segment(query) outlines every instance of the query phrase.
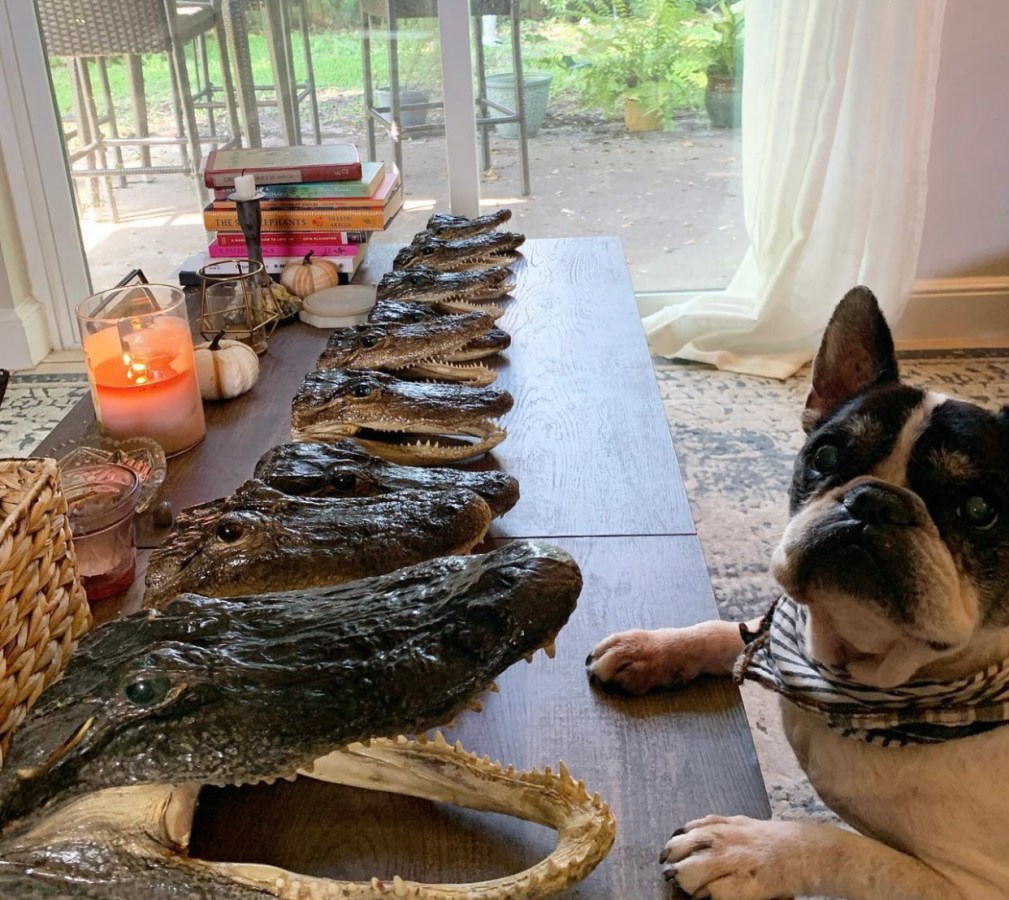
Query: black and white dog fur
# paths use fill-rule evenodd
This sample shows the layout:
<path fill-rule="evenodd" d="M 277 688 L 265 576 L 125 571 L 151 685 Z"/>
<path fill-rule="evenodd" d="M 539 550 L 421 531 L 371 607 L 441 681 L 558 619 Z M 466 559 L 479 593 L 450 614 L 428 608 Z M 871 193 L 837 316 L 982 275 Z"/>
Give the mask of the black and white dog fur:
<path fill-rule="evenodd" d="M 846 671 L 849 678 L 871 687 L 890 688 L 920 679 L 952 680 L 1009 658 L 1009 406 L 996 412 L 900 383 L 890 331 L 870 290 L 857 286 L 836 308 L 813 365 L 812 384 L 802 422 L 808 438 L 796 461 L 790 493 L 790 520 L 770 565 L 783 590 L 806 609 L 808 656 Z M 1009 726 L 936 744 L 879 746 L 845 736 L 817 716 L 783 700 L 785 730 L 801 764 L 823 800 L 860 833 L 817 823 L 711 816 L 679 827 L 660 854 L 666 876 L 691 898 L 762 900 L 802 894 L 869 900 L 1006 900 L 1009 888 Z M 738 624 L 714 621 L 687 628 L 612 634 L 595 648 L 587 661 L 592 680 L 634 693 L 687 682 L 703 673 L 729 674 L 743 645 Z"/>

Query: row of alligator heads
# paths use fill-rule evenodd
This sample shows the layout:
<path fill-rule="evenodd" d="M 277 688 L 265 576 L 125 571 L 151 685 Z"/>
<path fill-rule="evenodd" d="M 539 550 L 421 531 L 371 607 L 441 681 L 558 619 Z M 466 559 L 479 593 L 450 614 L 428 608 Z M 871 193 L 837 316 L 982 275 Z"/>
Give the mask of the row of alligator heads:
<path fill-rule="evenodd" d="M 253 477 L 230 496 L 184 510 L 149 562 L 143 611 L 97 627 L 81 639 L 63 676 L 45 691 L 16 732 L 0 774 L 0 896 L 113 898 L 278 897 L 302 900 L 375 897 L 504 899 L 553 895 L 586 877 L 610 850 L 616 827 L 609 806 L 561 767 L 520 772 L 423 735 L 471 707 L 505 669 L 552 643 L 574 609 L 583 582 L 577 565 L 562 549 L 518 540 L 487 554 L 470 554 L 491 523 L 518 502 L 518 482 L 503 472 L 470 472 L 441 465 L 485 452 L 505 436 L 496 419 L 511 408 L 511 396 L 489 386 L 495 372 L 478 361 L 508 346 L 508 337 L 494 325 L 501 308 L 475 306 L 498 298 L 513 286 L 508 268 L 523 237 L 494 230 L 511 215 L 503 211 L 473 220 L 435 215 L 383 279 L 370 324 L 336 331 L 293 402 L 293 442 L 273 448 L 260 459 Z M 259 863 L 213 862 L 188 853 L 200 791 L 205 784 L 238 785 L 296 777 L 371 787 L 517 816 L 557 830 L 558 844 L 545 859 L 516 874 L 470 884 L 424 884 L 399 877 L 346 882 Z"/>

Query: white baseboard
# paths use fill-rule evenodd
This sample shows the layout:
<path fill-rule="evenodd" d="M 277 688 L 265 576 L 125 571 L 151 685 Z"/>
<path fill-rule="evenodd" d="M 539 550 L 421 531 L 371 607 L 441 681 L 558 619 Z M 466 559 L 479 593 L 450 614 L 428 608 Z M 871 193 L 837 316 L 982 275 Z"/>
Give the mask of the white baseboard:
<path fill-rule="evenodd" d="M 960 278 L 922 279 L 916 281 L 903 316 L 893 331 L 897 349 L 939 349 L 1009 347 L 1009 277 L 964 277 Z"/>
<path fill-rule="evenodd" d="M 44 307 L 36 301 L 19 304 L 16 309 L 0 309 L 0 367 L 14 371 L 32 368 L 46 357 L 52 348 Z"/>
<path fill-rule="evenodd" d="M 901 350 L 1009 347 L 1009 277 L 987 277 L 920 279 L 915 282 L 904 314 L 894 330 L 895 344 Z M 636 297 L 639 312 L 643 317 L 674 302 L 684 302 L 696 295 L 697 291 L 640 293 Z"/>

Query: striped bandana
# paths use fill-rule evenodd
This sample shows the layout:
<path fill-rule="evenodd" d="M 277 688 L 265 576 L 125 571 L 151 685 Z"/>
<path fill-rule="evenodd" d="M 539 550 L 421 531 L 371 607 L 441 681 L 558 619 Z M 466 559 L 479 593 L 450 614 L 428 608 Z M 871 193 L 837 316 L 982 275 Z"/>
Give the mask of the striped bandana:
<path fill-rule="evenodd" d="M 745 648 L 736 663 L 734 675 L 737 685 L 747 678 L 775 691 L 799 707 L 823 717 L 829 726 L 843 735 L 883 746 L 936 743 L 977 735 L 1009 722 L 1009 658 L 966 677 L 947 682 L 916 681 L 891 689 L 876 689 L 850 679 L 845 671 L 810 659 L 806 650 L 807 609 L 784 595 L 769 608 L 756 633 L 740 625 Z"/>

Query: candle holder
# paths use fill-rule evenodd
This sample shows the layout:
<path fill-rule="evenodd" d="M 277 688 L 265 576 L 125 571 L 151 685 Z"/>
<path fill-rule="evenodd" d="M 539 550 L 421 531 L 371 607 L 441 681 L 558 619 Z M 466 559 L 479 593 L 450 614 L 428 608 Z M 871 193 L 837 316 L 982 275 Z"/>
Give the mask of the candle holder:
<path fill-rule="evenodd" d="M 284 309 L 285 303 L 277 297 L 273 280 L 266 272 L 261 243 L 262 223 L 261 201 L 265 198 L 264 194 L 256 188 L 254 174 L 235 176 L 235 190 L 229 195 L 229 199 L 235 202 L 236 214 L 246 245 L 246 254 L 248 258 L 259 263 L 262 269 L 257 278 L 262 287 L 264 310 L 276 314 L 278 322 L 297 312 Z"/>
<path fill-rule="evenodd" d="M 258 355 L 266 352 L 268 340 L 280 318 L 268 287 L 264 287 L 260 277 L 265 275 L 262 263 L 255 260 L 236 258 L 216 261 L 202 267 L 198 273 L 201 285 L 200 333 L 207 341 L 224 331 L 225 336 L 249 344 Z"/>
<path fill-rule="evenodd" d="M 168 456 L 183 452 L 203 439 L 206 429 L 184 292 L 173 285 L 144 283 L 131 285 L 124 284 L 89 297 L 75 308 L 96 415 L 101 433 L 115 439 L 148 437 L 158 442 Z"/>

